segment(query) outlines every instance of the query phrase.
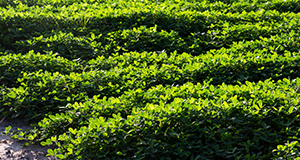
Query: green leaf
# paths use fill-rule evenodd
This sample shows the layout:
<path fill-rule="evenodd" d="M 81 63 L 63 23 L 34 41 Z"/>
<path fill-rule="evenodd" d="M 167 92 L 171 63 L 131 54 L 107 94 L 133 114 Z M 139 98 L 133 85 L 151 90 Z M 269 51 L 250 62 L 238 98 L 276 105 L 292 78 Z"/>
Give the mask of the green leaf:
<path fill-rule="evenodd" d="M 54 156 L 54 153 L 52 149 L 48 149 L 47 152 L 48 152 L 47 156 Z"/>
<path fill-rule="evenodd" d="M 294 107 L 292 106 L 291 105 L 288 111 L 288 114 L 291 114 L 293 111 Z"/>
<path fill-rule="evenodd" d="M 263 103 L 262 100 L 261 100 L 257 101 L 257 102 L 259 106 L 259 108 L 262 108 Z"/>
<path fill-rule="evenodd" d="M 201 156 L 199 155 L 197 155 L 194 160 L 197 160 L 201 158 Z"/>
<path fill-rule="evenodd" d="M 212 85 L 210 85 L 209 88 L 212 93 L 214 90 L 214 86 Z"/>
<path fill-rule="evenodd" d="M 218 144 L 214 146 L 215 151 L 218 152 L 220 148 Z"/>
<path fill-rule="evenodd" d="M 9 126 L 5 128 L 5 134 L 8 135 L 9 134 L 12 127 L 10 126 Z"/>
<path fill-rule="evenodd" d="M 25 143 L 20 146 L 28 146 L 29 144 L 30 143 L 26 142 Z"/>
<path fill-rule="evenodd" d="M 253 105 L 256 110 L 260 110 L 260 108 L 255 104 Z"/>
<path fill-rule="evenodd" d="M 8 93 L 8 97 L 11 97 L 9 98 L 15 99 L 17 95 L 16 94 L 16 93 L 12 91 L 13 92 Z"/>
<path fill-rule="evenodd" d="M 229 108 L 229 106 L 227 102 L 226 101 L 223 103 L 225 107 L 223 108 L 225 109 Z"/>
<path fill-rule="evenodd" d="M 56 155 L 54 156 L 60 159 L 63 159 L 64 157 L 64 155 L 60 154 L 58 155 Z"/>
<path fill-rule="evenodd" d="M 46 146 L 47 144 L 47 143 L 43 141 L 44 142 L 39 143 L 43 146 Z"/>
<path fill-rule="evenodd" d="M 51 139 L 54 143 L 57 139 L 57 136 L 53 136 L 52 138 L 51 136 Z"/>
<path fill-rule="evenodd" d="M 78 129 L 74 129 L 70 128 L 68 130 L 73 134 L 75 135 L 77 130 Z"/>
<path fill-rule="evenodd" d="M 94 40 L 95 38 L 95 34 L 93 32 L 91 35 L 91 39 Z"/>

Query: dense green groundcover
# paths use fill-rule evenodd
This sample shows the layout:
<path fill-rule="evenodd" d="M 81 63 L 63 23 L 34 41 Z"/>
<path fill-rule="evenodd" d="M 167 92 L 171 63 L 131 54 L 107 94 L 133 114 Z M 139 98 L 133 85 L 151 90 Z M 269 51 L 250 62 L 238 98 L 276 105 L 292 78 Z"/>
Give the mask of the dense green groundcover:
<path fill-rule="evenodd" d="M 4 133 L 15 139 L 28 140 L 25 144 L 32 143 L 39 143 L 43 145 L 52 145 L 55 149 L 48 149 L 48 155 L 63 159 L 296 159 L 300 157 L 300 15 L 300 0 L 135 0 L 131 1 L 117 0 L 0 0 L 0 118 L 11 119 L 18 117 L 30 122 L 35 129 L 11 131 L 9 126 Z"/>

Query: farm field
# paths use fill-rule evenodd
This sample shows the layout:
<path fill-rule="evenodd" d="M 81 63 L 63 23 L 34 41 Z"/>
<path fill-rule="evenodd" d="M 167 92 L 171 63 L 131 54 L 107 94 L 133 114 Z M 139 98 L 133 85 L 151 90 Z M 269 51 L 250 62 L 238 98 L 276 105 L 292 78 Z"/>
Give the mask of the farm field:
<path fill-rule="evenodd" d="M 25 146 L 31 143 L 54 147 L 48 150 L 48 156 L 55 156 L 59 159 L 210 159 L 300 159 L 300 12 L 300 0 L 134 0 L 130 1 L 120 0 L 0 0 L 0 120 L 21 118 L 30 123 L 34 129 L 11 131 L 9 126 L 2 134 L 9 135 L 13 139 L 26 140 Z"/>

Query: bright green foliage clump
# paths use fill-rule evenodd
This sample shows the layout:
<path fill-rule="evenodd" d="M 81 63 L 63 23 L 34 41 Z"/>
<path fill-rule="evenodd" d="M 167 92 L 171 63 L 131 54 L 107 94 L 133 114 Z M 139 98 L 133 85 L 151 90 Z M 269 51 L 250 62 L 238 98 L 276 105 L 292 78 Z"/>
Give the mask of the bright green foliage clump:
<path fill-rule="evenodd" d="M 173 0 L 136 0 L 132 1 L 118 0 L 23 0 L 19 1 L 7 0 L 0 0 L 0 118 L 9 119 L 19 117 L 31 122 L 34 129 L 23 131 L 11 131 L 9 126 L 4 133 L 14 138 L 44 145 L 51 145 L 56 149 L 48 150 L 49 155 L 62 159 L 300 159 L 300 103 L 300 32 L 300 2 L 296 0 L 217 1 Z"/>

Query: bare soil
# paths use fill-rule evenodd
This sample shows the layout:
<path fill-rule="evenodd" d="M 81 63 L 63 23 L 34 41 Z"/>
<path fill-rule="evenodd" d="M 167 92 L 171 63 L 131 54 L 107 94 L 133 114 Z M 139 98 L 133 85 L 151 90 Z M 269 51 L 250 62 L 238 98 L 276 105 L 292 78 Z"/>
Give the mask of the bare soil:
<path fill-rule="evenodd" d="M 47 151 L 50 147 L 46 147 L 36 144 L 29 144 L 29 146 L 21 146 L 26 141 L 14 140 L 12 139 L 8 136 L 2 135 L 1 132 L 5 131 L 5 127 L 12 126 L 11 130 L 17 130 L 17 128 L 21 128 L 24 130 L 31 128 L 29 123 L 24 122 L 22 119 L 18 119 L 9 120 L 5 120 L 4 118 L 3 122 L 0 118 L 0 160 L 57 160 L 57 158 L 53 157 L 47 157 L 46 155 L 48 154 Z"/>

